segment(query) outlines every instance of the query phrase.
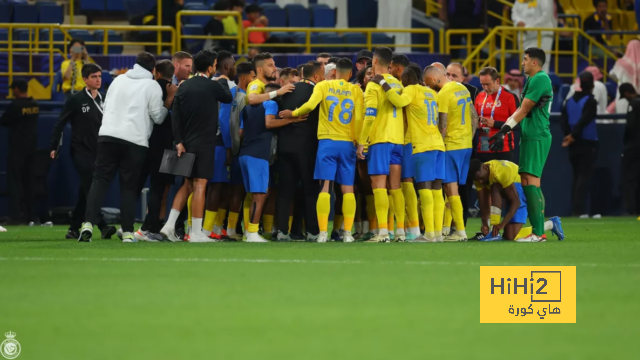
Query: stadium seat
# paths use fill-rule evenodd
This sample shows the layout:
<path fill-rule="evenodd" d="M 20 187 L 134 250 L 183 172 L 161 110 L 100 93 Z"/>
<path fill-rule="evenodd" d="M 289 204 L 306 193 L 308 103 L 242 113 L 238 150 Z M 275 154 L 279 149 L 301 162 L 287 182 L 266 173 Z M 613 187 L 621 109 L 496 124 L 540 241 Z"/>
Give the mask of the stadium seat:
<path fill-rule="evenodd" d="M 124 6 L 124 0 L 107 0 L 106 3 L 106 9 L 107 11 L 116 12 L 125 12 L 126 10 Z"/>
<path fill-rule="evenodd" d="M 112 30 L 108 30 L 108 41 L 121 42 L 123 41 L 122 35 L 116 33 Z M 123 45 L 108 45 L 108 55 L 115 54 L 121 54 L 123 50 Z M 104 39 L 104 30 L 97 30 L 94 34 L 95 40 L 102 42 Z M 97 54 L 103 54 L 103 46 L 98 44 Z"/>
<path fill-rule="evenodd" d="M 106 11 L 106 1 L 104 0 L 80 0 L 80 9 L 83 11 L 90 11 L 94 12 L 102 11 L 102 12 Z"/>
<path fill-rule="evenodd" d="M 288 23 L 288 27 L 310 27 L 311 25 L 310 14 L 309 10 L 301 5 L 297 4 L 290 4 L 285 6 L 285 9 L 287 13 Z"/>
<path fill-rule="evenodd" d="M 185 24 L 192 24 L 199 25 L 204 28 L 208 24 L 212 17 L 208 15 L 203 15 L 199 16 L 185 16 Z M 185 6 L 185 10 L 210 10 L 207 6 L 203 4 L 189 4 Z"/>
<path fill-rule="evenodd" d="M 267 4 L 275 4 L 276 2 L 276 0 L 256 0 L 255 3 L 262 6 L 262 5 Z"/>
<path fill-rule="evenodd" d="M 64 47 L 64 35 L 59 29 L 54 29 L 53 34 L 53 42 L 60 42 L 60 44 L 54 44 L 54 48 L 56 48 L 63 51 Z M 48 48 L 50 29 L 41 29 L 39 35 L 39 40 L 40 48 Z"/>
<path fill-rule="evenodd" d="M 8 29 L 0 29 L 0 42 L 3 42 L 8 40 Z M 4 47 L 7 45 L 0 45 L 0 47 Z"/>
<path fill-rule="evenodd" d="M 13 9 L 13 23 L 38 23 L 38 15 L 37 6 L 33 5 L 23 4 L 14 4 Z"/>
<path fill-rule="evenodd" d="M 343 52 L 345 47 L 341 45 L 344 44 L 344 40 L 340 36 L 335 33 L 320 33 L 318 36 L 318 43 L 325 44 L 338 44 L 341 46 L 325 46 L 320 49 L 321 51 L 333 53 L 334 52 Z"/>
<path fill-rule="evenodd" d="M 286 16 L 286 11 L 275 4 L 263 4 L 263 11 L 264 15 L 268 18 L 269 22 L 268 27 L 287 27 Z"/>
<path fill-rule="evenodd" d="M 25 29 L 14 29 L 13 32 L 14 36 L 14 40 L 20 41 L 22 42 L 26 42 L 30 40 L 30 35 L 29 30 Z M 29 44 L 27 43 L 22 43 L 20 44 L 14 44 L 14 48 L 25 49 L 29 48 Z"/>
<path fill-rule="evenodd" d="M 10 23 L 11 21 L 11 6 L 8 4 L 4 2 L 0 2 L 0 23 Z"/>
<path fill-rule="evenodd" d="M 183 35 L 203 35 L 203 26 L 198 24 L 186 24 L 183 29 Z M 196 53 L 202 49 L 204 44 L 204 40 L 194 39 L 185 40 L 188 50 L 192 53 Z"/>
<path fill-rule="evenodd" d="M 184 6 L 193 4 L 204 5 L 204 0 L 184 0 Z"/>
<path fill-rule="evenodd" d="M 367 42 L 367 36 L 361 33 L 347 33 L 343 35 L 343 39 L 345 44 L 366 44 Z M 351 52 L 356 52 L 360 50 L 365 46 L 361 45 L 360 46 L 354 47 L 348 47 L 347 46 L 346 51 Z"/>
<path fill-rule="evenodd" d="M 395 43 L 395 39 L 383 33 L 372 33 L 372 44 L 385 45 L 390 45 Z M 394 47 L 391 47 L 392 50 L 394 50 Z"/>
<path fill-rule="evenodd" d="M 106 70 L 103 70 L 102 73 L 102 88 L 104 92 L 112 82 L 113 80 L 113 78 L 110 72 Z"/>
<path fill-rule="evenodd" d="M 64 23 L 64 18 L 63 7 L 59 6 L 54 3 L 41 3 L 38 5 L 39 19 L 39 23 L 53 23 L 60 24 Z"/>
<path fill-rule="evenodd" d="M 292 37 L 294 42 L 295 43 L 302 44 L 306 44 L 306 33 L 302 32 L 295 32 Z M 318 44 L 319 42 L 318 38 L 318 34 L 311 33 L 310 38 L 311 45 L 312 44 Z M 319 52 L 318 48 L 313 48 L 312 46 L 311 51 L 312 53 Z M 301 47 L 298 51 L 305 52 L 305 47 Z"/>
<path fill-rule="evenodd" d="M 336 16 L 335 9 L 332 9 L 325 5 L 315 5 L 310 7 L 312 15 L 312 27 L 335 27 L 336 21 Z"/>

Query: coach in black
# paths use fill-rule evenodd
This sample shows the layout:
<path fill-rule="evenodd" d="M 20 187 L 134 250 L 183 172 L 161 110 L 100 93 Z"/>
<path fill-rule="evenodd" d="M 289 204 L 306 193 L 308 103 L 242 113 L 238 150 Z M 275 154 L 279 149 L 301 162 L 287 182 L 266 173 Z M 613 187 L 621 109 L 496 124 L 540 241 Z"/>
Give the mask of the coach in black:
<path fill-rule="evenodd" d="M 71 127 L 70 152 L 72 162 L 79 176 L 79 185 L 77 202 L 73 212 L 70 225 L 66 235 L 66 239 L 79 239 L 78 231 L 82 223 L 86 210 L 87 198 L 93 178 L 98 140 L 98 134 L 102 123 L 104 100 L 99 91 L 102 79 L 102 69 L 97 64 L 85 64 L 81 70 L 83 80 L 86 85 L 85 89 L 70 96 L 66 102 L 55 126 L 51 138 L 51 158 L 54 159 L 58 156 L 57 152 L 62 134 L 66 124 L 70 123 Z M 106 225 L 100 213 L 98 224 L 103 239 L 109 239 L 115 232 L 115 227 Z"/>
<path fill-rule="evenodd" d="M 209 179 L 213 178 L 215 151 L 215 141 L 218 128 L 218 101 L 227 104 L 233 101 L 226 76 L 222 76 L 216 81 L 210 80 L 214 73 L 217 61 L 217 56 L 215 52 L 205 50 L 198 53 L 194 58 L 194 65 L 197 72 L 195 76 L 181 84 L 174 100 L 172 111 L 172 123 L 174 139 L 178 155 L 187 152 L 195 154 L 195 161 L 189 181 L 185 182 L 175 197 L 169 217 L 161 232 L 162 236 L 171 241 L 181 241 L 175 234 L 175 224 L 180 212 L 184 207 L 191 192 L 193 192 L 192 207 L 192 228 L 186 238 L 191 242 L 209 242 L 209 238 L 203 234 L 202 229 L 206 188 Z"/>
<path fill-rule="evenodd" d="M 291 203 L 299 183 L 301 183 L 304 196 L 304 216 L 308 239 L 312 239 L 319 234 L 316 209 L 316 203 L 319 190 L 318 182 L 314 180 L 314 169 L 318 143 L 317 135 L 319 108 L 317 108 L 309 114 L 307 121 L 291 124 L 281 128 L 279 132 L 277 152 L 280 172 L 277 205 L 277 227 L 279 240 L 288 240 L 289 218 Z M 312 61 L 304 65 L 303 69 L 304 79 L 296 84 L 293 92 L 283 95 L 281 103 L 282 110 L 295 110 L 307 102 L 311 97 L 315 84 L 324 80 L 324 70 L 319 62 Z"/>

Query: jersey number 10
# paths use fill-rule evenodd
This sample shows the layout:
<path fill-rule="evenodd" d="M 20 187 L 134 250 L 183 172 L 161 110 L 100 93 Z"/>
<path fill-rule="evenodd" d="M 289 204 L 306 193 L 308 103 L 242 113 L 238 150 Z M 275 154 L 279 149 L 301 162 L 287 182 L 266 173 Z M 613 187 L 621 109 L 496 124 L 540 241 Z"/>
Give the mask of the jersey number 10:
<path fill-rule="evenodd" d="M 438 112 L 437 107 L 437 103 L 436 101 L 424 100 L 425 105 L 426 103 L 428 116 L 427 121 L 428 125 L 437 125 L 437 117 L 436 117 Z"/>
<path fill-rule="evenodd" d="M 341 110 L 339 114 L 339 119 L 341 123 L 346 125 L 350 123 L 352 119 L 354 107 L 354 102 L 350 99 L 344 99 L 340 105 Z M 335 108 L 340 101 L 338 97 L 332 96 L 328 96 L 325 101 L 332 102 L 329 108 L 328 117 L 328 121 L 331 122 L 333 121 L 333 113 Z M 346 119 L 344 118 L 346 113 Z"/>

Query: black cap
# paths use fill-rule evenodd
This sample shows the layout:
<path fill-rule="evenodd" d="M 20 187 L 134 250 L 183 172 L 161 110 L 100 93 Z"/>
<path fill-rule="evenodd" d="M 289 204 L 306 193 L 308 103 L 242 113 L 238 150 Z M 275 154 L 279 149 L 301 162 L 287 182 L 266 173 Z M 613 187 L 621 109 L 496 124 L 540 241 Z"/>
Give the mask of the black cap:
<path fill-rule="evenodd" d="M 357 54 L 356 62 L 357 62 L 364 58 L 371 60 L 373 57 L 373 53 L 370 51 L 363 49 L 364 50 L 360 50 Z"/>

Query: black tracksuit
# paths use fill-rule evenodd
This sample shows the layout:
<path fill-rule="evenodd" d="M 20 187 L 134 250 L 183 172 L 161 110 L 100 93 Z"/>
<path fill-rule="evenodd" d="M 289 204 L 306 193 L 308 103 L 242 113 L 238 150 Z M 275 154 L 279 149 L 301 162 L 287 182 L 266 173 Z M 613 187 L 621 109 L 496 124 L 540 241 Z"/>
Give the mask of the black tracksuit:
<path fill-rule="evenodd" d="M 626 124 L 623 141 L 624 147 L 622 161 L 622 197 L 626 212 L 632 215 L 637 214 L 636 197 L 637 186 L 640 175 L 640 95 L 629 101 L 629 111 L 626 118 Z"/>
<path fill-rule="evenodd" d="M 173 143 L 172 124 L 170 119 L 166 119 L 161 125 L 155 125 L 152 133 L 149 139 L 149 148 L 146 162 L 142 173 L 138 190 L 138 194 L 140 194 L 148 176 L 150 177 L 150 187 L 148 195 L 148 202 L 147 207 L 148 211 L 141 229 L 154 233 L 158 233 L 161 229 L 161 221 L 164 217 L 164 214 L 160 214 L 164 192 L 167 185 L 173 184 L 174 176 L 170 174 L 160 173 L 159 170 L 164 150 L 173 148 Z M 157 80 L 161 87 L 163 92 L 163 101 L 165 101 L 167 96 L 166 86 L 172 82 L 163 79 Z M 168 113 L 167 117 L 171 116 Z"/>
<path fill-rule="evenodd" d="M 96 152 L 98 141 L 98 134 L 102 121 L 102 105 L 104 97 L 100 92 L 94 100 L 87 88 L 69 97 L 64 106 L 52 134 L 50 144 L 51 150 L 57 150 L 65 126 L 70 123 L 71 127 L 70 152 L 72 162 L 79 176 L 80 187 L 79 185 L 77 202 L 73 212 L 69 229 L 78 231 L 82 224 L 86 209 L 87 198 L 93 179 L 93 173 L 95 168 Z M 106 225 L 100 213 L 99 229 L 103 229 Z"/>
<path fill-rule="evenodd" d="M 593 172 L 597 157 L 597 136 L 594 136 L 595 132 L 595 121 L 597 114 L 597 102 L 592 94 L 583 92 L 576 92 L 570 101 L 576 106 L 568 103 L 563 107 L 561 119 L 561 125 L 563 129 L 564 136 L 571 134 L 575 141 L 568 147 L 569 159 L 572 165 L 573 174 L 572 193 L 572 214 L 576 216 L 588 214 L 586 201 L 588 196 L 590 180 Z M 570 114 L 569 111 L 576 111 L 580 106 L 581 101 L 586 97 L 581 114 Z M 573 116 L 580 119 L 572 126 L 570 119 Z M 590 131 L 585 131 L 588 127 Z"/>
<path fill-rule="evenodd" d="M 9 200 L 10 218 L 14 221 L 35 221 L 34 209 L 35 199 L 33 191 L 34 183 L 34 161 L 37 148 L 37 125 L 39 113 L 39 105 L 32 97 L 14 99 L 7 108 L 0 119 L 0 124 L 9 128 L 7 168 L 7 189 Z"/>
<path fill-rule="evenodd" d="M 277 152 L 279 175 L 278 194 L 276 206 L 277 221 L 276 228 L 283 233 L 288 234 L 290 207 L 299 184 L 302 185 L 304 204 L 303 211 L 307 233 L 315 235 L 319 233 L 316 208 L 316 203 L 319 190 L 318 182 L 314 180 L 314 169 L 318 145 L 317 132 L 319 113 L 319 108 L 315 108 L 309 115 L 306 121 L 285 126 L 279 129 Z M 282 97 L 281 106 L 282 110 L 294 110 L 300 107 L 311 98 L 315 84 L 306 80 L 295 84 L 295 90 L 291 93 L 286 94 Z"/>

